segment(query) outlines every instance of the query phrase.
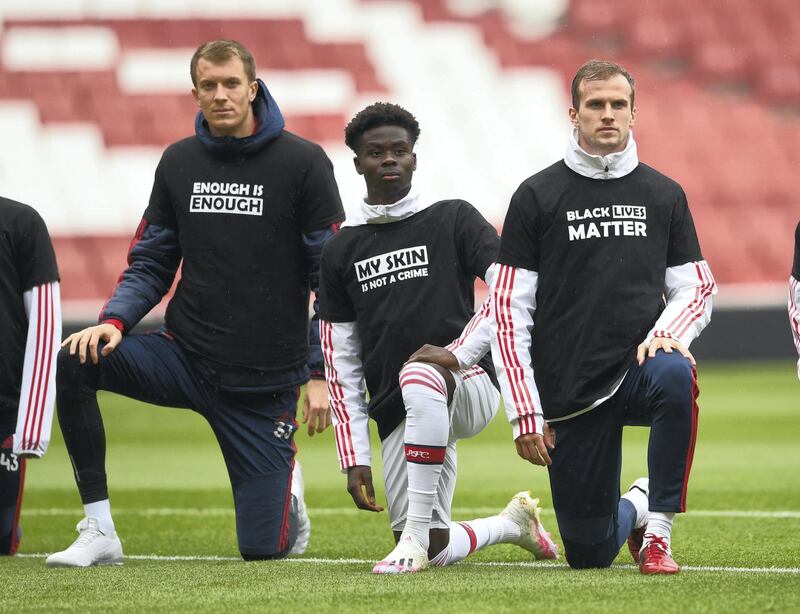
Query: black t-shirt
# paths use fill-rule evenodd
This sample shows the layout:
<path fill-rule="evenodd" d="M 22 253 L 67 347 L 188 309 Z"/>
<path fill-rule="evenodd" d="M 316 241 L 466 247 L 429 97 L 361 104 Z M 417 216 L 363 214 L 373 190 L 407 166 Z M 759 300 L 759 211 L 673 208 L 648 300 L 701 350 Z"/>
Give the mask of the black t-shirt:
<path fill-rule="evenodd" d="M 587 407 L 607 394 L 633 362 L 638 344 L 642 342 L 663 309 L 663 293 L 666 268 L 703 259 L 684 192 L 677 183 L 642 163 L 627 176 L 611 180 L 591 179 L 575 173 L 562 160 L 523 182 L 512 198 L 503 229 L 499 262 L 539 273 L 532 350 L 534 373 L 546 419 L 563 417 Z"/>
<path fill-rule="evenodd" d="M 369 413 L 377 422 L 381 439 L 385 438 L 406 416 L 398 381 L 399 371 L 412 353 L 427 343 L 444 346 L 456 339 L 474 314 L 474 279 L 483 276 L 496 258 L 499 242 L 495 229 L 467 202 L 456 200 L 438 202 L 412 216 L 396 222 L 342 228 L 326 245 L 322 253 L 321 302 L 320 318 L 332 322 L 355 322 L 362 342 L 365 379 L 370 396 Z M 488 354 L 479 364 L 494 377 L 491 358 Z"/>
<path fill-rule="evenodd" d="M 183 258 L 181 279 L 164 317 L 168 328 L 187 349 L 225 365 L 245 366 L 267 371 L 283 370 L 303 364 L 307 360 L 309 283 L 308 269 L 301 235 L 345 219 L 330 161 L 320 147 L 286 131 L 247 158 L 230 161 L 213 157 L 195 136 L 170 145 L 159 163 L 148 208 L 143 215 L 149 222 L 177 230 Z"/>
<path fill-rule="evenodd" d="M 0 323 L 0 406 L 0 416 L 17 415 L 28 326 L 28 319 L 24 310 L 23 293 L 35 287 L 59 279 L 54 251 L 45 224 L 37 212 L 29 206 L 0 197 Z"/>
<path fill-rule="evenodd" d="M 795 238 L 795 242 L 794 259 L 792 271 L 792 276 L 796 279 L 800 280 L 800 221 L 796 227 Z"/>

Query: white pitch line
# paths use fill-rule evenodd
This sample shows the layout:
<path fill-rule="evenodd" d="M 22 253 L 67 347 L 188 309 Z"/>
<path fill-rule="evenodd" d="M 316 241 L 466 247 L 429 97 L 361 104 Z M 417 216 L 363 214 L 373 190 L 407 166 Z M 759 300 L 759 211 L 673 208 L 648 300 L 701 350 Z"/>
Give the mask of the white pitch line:
<path fill-rule="evenodd" d="M 114 515 L 130 515 L 150 517 L 167 516 L 233 516 L 233 512 L 232 508 L 113 508 Z M 696 510 L 687 512 L 686 516 L 693 517 L 730 518 L 779 518 L 796 519 L 800 518 L 800 511 L 792 510 L 769 511 L 751 510 Z M 23 505 L 22 516 L 72 516 L 80 514 L 80 508 L 40 508 L 26 509 Z M 359 515 L 363 512 L 353 507 L 308 507 L 310 516 L 322 516 Z M 481 516 L 497 514 L 498 509 L 486 507 L 455 508 L 453 515 L 461 517 L 468 516 Z M 553 510 L 546 508 L 542 510 L 542 515 L 553 515 Z"/>
<path fill-rule="evenodd" d="M 792 574 L 800 574 L 800 568 L 781 568 L 777 567 L 765 568 L 751 568 L 735 567 L 713 566 L 689 566 L 681 565 L 681 571 L 700 571 L 723 572 L 746 573 L 769 573 Z M 523 562 L 474 562 L 468 563 L 476 566 L 499 567 L 553 567 L 568 568 L 568 565 L 564 563 L 550 563 L 542 561 L 532 562 Z M 623 564 L 621 565 L 614 565 L 614 568 L 633 569 L 639 570 L 638 566 L 630 564 Z"/>
<path fill-rule="evenodd" d="M 243 561 L 238 557 L 230 557 L 207 555 L 186 556 L 146 555 L 124 555 L 127 560 L 171 562 L 234 562 Z M 800 568 L 782 568 L 778 567 L 762 568 L 729 567 L 719 566 L 682 566 L 681 571 L 696 571 L 740 573 L 800 574 Z M 461 561 L 458 566 L 521 568 L 568 568 L 567 564 L 542 561 L 496 562 L 481 562 Z M 306 558 L 287 558 L 280 562 L 289 563 L 304 563 L 328 565 L 340 565 L 351 564 L 370 565 L 374 564 L 374 560 L 350 558 L 342 558 L 334 559 L 310 557 Z M 15 555 L 20 558 L 45 558 L 48 553 L 27 553 Z M 613 566 L 620 569 L 638 569 L 636 565 L 625 564 Z"/>

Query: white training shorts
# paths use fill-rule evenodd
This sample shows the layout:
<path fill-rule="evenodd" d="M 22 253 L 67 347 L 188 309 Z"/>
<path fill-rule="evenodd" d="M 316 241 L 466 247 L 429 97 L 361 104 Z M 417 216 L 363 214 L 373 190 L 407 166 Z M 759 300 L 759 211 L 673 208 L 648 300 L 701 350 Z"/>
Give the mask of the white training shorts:
<path fill-rule="evenodd" d="M 456 386 L 449 408 L 450 416 L 450 434 L 433 510 L 431 528 L 450 529 L 452 502 L 455 488 L 457 471 L 456 440 L 474 437 L 489 424 L 499 409 L 501 397 L 499 392 L 483 369 L 477 365 L 466 370 L 453 373 Z M 382 443 L 382 456 L 385 490 L 390 523 L 393 531 L 403 531 L 408 506 L 406 461 L 404 445 L 405 419 Z"/>

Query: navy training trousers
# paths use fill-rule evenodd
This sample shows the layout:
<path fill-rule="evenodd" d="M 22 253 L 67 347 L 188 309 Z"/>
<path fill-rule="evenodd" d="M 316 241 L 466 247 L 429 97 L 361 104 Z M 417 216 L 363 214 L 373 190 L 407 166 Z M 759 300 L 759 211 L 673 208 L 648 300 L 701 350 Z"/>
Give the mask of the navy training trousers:
<path fill-rule="evenodd" d="M 674 350 L 670 355 L 659 350 L 654 358 L 648 358 L 641 368 L 634 362 L 616 393 L 609 399 L 592 410 L 570 419 L 551 423 L 556 432 L 555 448 L 550 452 L 553 463 L 548 470 L 558 525 L 565 547 L 567 561 L 572 568 L 609 567 L 635 525 L 636 513 L 629 501 L 620 499 L 620 476 L 622 464 L 622 430 L 625 425 L 649 426 L 648 467 L 650 482 L 649 510 L 664 512 L 685 512 L 687 485 L 694 451 L 698 418 L 696 373 L 687 359 Z"/>
<path fill-rule="evenodd" d="M 96 390 L 106 390 L 142 401 L 163 406 L 193 409 L 207 420 L 219 443 L 228 472 L 233 492 L 239 550 L 245 559 L 280 558 L 287 555 L 296 537 L 296 519 L 290 489 L 295 452 L 293 436 L 297 426 L 295 416 L 299 388 L 274 391 L 228 383 L 226 377 L 201 358 L 187 352 L 166 332 L 126 336 L 117 349 L 94 366 L 89 358 L 84 366 L 64 348 L 59 352 L 57 378 L 57 405 L 59 420 L 69 454 L 72 460 L 77 484 L 84 504 L 108 498 L 105 464 L 105 434 L 96 396 Z"/>
<path fill-rule="evenodd" d="M 12 436 L 16 423 L 3 424 L 4 421 L 0 418 L 0 555 L 14 555 L 18 549 L 21 533 L 19 521 L 25 478 L 26 459 L 13 455 Z"/>

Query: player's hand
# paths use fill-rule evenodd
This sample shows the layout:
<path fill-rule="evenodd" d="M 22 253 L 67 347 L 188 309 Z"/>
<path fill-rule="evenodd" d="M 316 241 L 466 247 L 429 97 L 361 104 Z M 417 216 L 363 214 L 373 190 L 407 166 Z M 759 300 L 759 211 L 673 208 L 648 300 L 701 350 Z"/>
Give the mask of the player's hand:
<path fill-rule="evenodd" d="M 70 355 L 74 356 L 77 350 L 79 358 L 81 364 L 86 364 L 87 350 L 88 349 L 93 363 L 98 365 L 98 357 L 97 348 L 100 341 L 107 342 L 100 353 L 103 357 L 108 356 L 119 344 L 122 340 L 122 334 L 117 327 L 111 324 L 100 324 L 82 330 L 71 335 L 64 340 L 60 347 L 69 346 Z"/>
<path fill-rule="evenodd" d="M 555 430 L 550 428 L 546 421 L 544 424 L 544 434 L 528 434 L 519 436 L 515 441 L 517 452 L 520 457 L 534 464 L 542 466 L 548 466 L 553 463 L 547 451 L 555 447 Z"/>
<path fill-rule="evenodd" d="M 640 367 L 643 365 L 646 359 L 655 357 L 657 350 L 661 349 L 667 353 L 672 353 L 673 349 L 676 350 L 689 360 L 692 366 L 696 366 L 696 362 L 693 356 L 688 349 L 681 343 L 675 339 L 663 337 L 655 337 L 648 343 L 644 342 L 639 345 L 637 349 L 637 361 Z"/>
<path fill-rule="evenodd" d="M 347 489 L 353 499 L 356 506 L 360 509 L 376 512 L 382 512 L 384 508 L 376 503 L 372 479 L 371 468 L 367 466 L 354 466 L 347 469 L 347 474 L 348 478 L 347 485 Z"/>
<path fill-rule="evenodd" d="M 413 353 L 406 363 L 415 362 L 426 362 L 438 365 L 451 371 L 459 371 L 460 367 L 457 358 L 447 349 L 429 344 L 425 344 L 419 349 Z"/>
<path fill-rule="evenodd" d="M 302 423 L 308 425 L 308 435 L 313 436 L 315 432 L 323 432 L 331 423 L 331 413 L 328 399 L 327 388 L 325 380 L 317 379 L 311 379 L 306 386 L 306 392 L 302 412 Z"/>

